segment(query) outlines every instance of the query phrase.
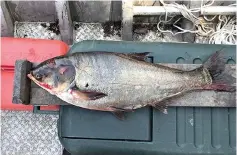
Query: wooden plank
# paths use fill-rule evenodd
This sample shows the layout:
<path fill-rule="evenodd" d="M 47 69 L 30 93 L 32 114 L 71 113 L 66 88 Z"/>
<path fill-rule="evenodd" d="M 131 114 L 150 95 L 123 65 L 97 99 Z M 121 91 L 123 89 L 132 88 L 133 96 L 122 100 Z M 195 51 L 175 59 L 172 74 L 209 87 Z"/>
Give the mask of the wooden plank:
<path fill-rule="evenodd" d="M 67 105 L 69 104 L 63 101 L 57 97 L 53 95 L 52 95 L 48 92 L 45 90 L 41 88 L 31 88 L 30 104 L 33 105 Z"/>
<path fill-rule="evenodd" d="M 184 95 L 180 97 L 177 97 L 173 99 L 167 101 L 167 106 L 182 107 L 231 107 L 236 107 L 236 94 L 235 92 L 231 93 L 225 92 L 205 91 L 197 92 L 199 91 L 195 92 L 191 92 Z M 31 88 L 31 92 L 30 103 L 32 105 L 71 105 L 68 103 L 63 101 L 57 97 L 53 95 L 52 95 L 45 90 L 41 88 Z"/>
<path fill-rule="evenodd" d="M 180 97 L 175 98 L 167 101 L 167 105 L 170 106 L 174 106 L 191 107 L 236 107 L 236 93 L 234 92 L 230 93 L 228 92 L 224 92 L 206 91 L 199 91 L 188 93 Z"/>

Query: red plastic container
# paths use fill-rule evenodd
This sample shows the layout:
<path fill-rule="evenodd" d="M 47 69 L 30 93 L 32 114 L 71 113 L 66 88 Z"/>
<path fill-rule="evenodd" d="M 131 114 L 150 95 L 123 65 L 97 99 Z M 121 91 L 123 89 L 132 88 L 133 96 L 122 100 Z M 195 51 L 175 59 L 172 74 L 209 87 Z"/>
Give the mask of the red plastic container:
<path fill-rule="evenodd" d="M 1 109 L 4 110 L 33 110 L 33 106 L 27 105 L 17 104 L 13 104 L 12 101 L 13 86 L 14 74 L 14 69 L 15 61 L 20 59 L 24 59 L 28 60 L 32 62 L 41 62 L 45 60 L 56 56 L 63 55 L 67 53 L 69 49 L 69 46 L 63 42 L 58 40 L 49 40 L 37 39 L 17 38 L 1 37 Z M 59 106 L 42 106 L 41 109 L 44 110 L 57 110 Z"/>

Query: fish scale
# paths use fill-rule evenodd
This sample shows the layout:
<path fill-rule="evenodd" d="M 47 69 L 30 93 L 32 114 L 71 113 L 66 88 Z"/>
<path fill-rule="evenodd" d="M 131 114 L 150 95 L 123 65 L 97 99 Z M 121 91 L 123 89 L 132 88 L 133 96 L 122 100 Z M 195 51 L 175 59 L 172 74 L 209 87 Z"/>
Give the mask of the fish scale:
<path fill-rule="evenodd" d="M 115 55 L 105 54 L 94 55 L 93 57 L 85 55 L 76 60 L 83 63 L 84 62 L 93 68 L 91 71 L 88 67 L 86 71 L 82 70 L 77 71 L 76 79 L 76 83 L 78 88 L 88 90 L 88 89 L 102 92 L 109 95 L 100 100 L 90 101 L 89 106 L 100 105 L 107 102 L 105 109 L 110 102 L 109 106 L 110 105 L 125 108 L 123 104 L 127 104 L 129 106 L 137 104 L 141 104 L 142 105 L 150 100 L 159 100 L 164 95 L 163 91 L 159 91 L 159 89 L 167 89 L 167 95 L 170 94 L 168 90 L 173 91 L 172 86 L 180 89 L 179 85 L 183 85 L 183 77 L 186 75 L 180 76 L 168 70 L 160 69 L 158 67 L 149 65 L 149 63 L 142 62 L 134 60 L 125 59 Z M 168 85 L 164 82 L 167 81 L 167 77 L 171 77 L 177 75 L 175 78 L 168 79 L 172 85 Z M 172 84 L 172 82 L 177 81 L 178 78 L 182 83 L 177 85 Z M 85 81 L 89 84 L 89 88 L 85 88 Z M 136 89 L 136 86 L 141 86 L 143 90 Z M 157 83 L 157 87 L 153 87 L 155 83 Z M 81 101 L 76 104 L 80 105 Z M 83 65 L 79 65 L 81 69 Z M 117 82 L 114 86 L 113 82 Z M 161 92 L 161 94 L 158 93 Z"/>

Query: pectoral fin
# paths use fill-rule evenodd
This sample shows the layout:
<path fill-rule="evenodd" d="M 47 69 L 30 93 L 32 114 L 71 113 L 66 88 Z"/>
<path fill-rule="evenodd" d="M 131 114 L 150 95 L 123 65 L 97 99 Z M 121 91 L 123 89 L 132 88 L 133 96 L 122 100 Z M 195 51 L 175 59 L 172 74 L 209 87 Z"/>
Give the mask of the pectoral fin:
<path fill-rule="evenodd" d="M 102 98 L 106 96 L 107 96 L 107 95 L 101 92 L 90 91 L 86 91 L 74 90 L 71 89 L 69 92 L 71 93 L 74 98 L 86 100 L 94 100 Z"/>

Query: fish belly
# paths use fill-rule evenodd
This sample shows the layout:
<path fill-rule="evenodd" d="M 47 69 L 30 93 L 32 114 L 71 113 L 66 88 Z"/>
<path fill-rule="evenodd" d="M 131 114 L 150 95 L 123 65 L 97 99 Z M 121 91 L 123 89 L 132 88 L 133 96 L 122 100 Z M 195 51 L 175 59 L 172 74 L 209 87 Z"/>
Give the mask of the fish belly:
<path fill-rule="evenodd" d="M 189 76 L 185 74 L 179 74 L 167 69 L 157 67 L 145 62 L 132 60 L 119 57 L 115 55 L 94 55 L 88 56 L 84 55 L 77 59 L 78 63 L 76 66 L 76 83 L 77 87 L 81 90 L 86 90 L 100 92 L 107 94 L 107 96 L 96 100 L 84 101 L 86 100 L 73 99 L 73 97 L 66 93 L 62 96 L 60 98 L 71 104 L 85 108 L 99 110 L 111 111 L 111 107 L 126 109 L 136 109 L 161 100 L 165 98 L 173 95 L 183 90 L 187 87 L 189 87 L 185 81 L 191 80 Z"/>

